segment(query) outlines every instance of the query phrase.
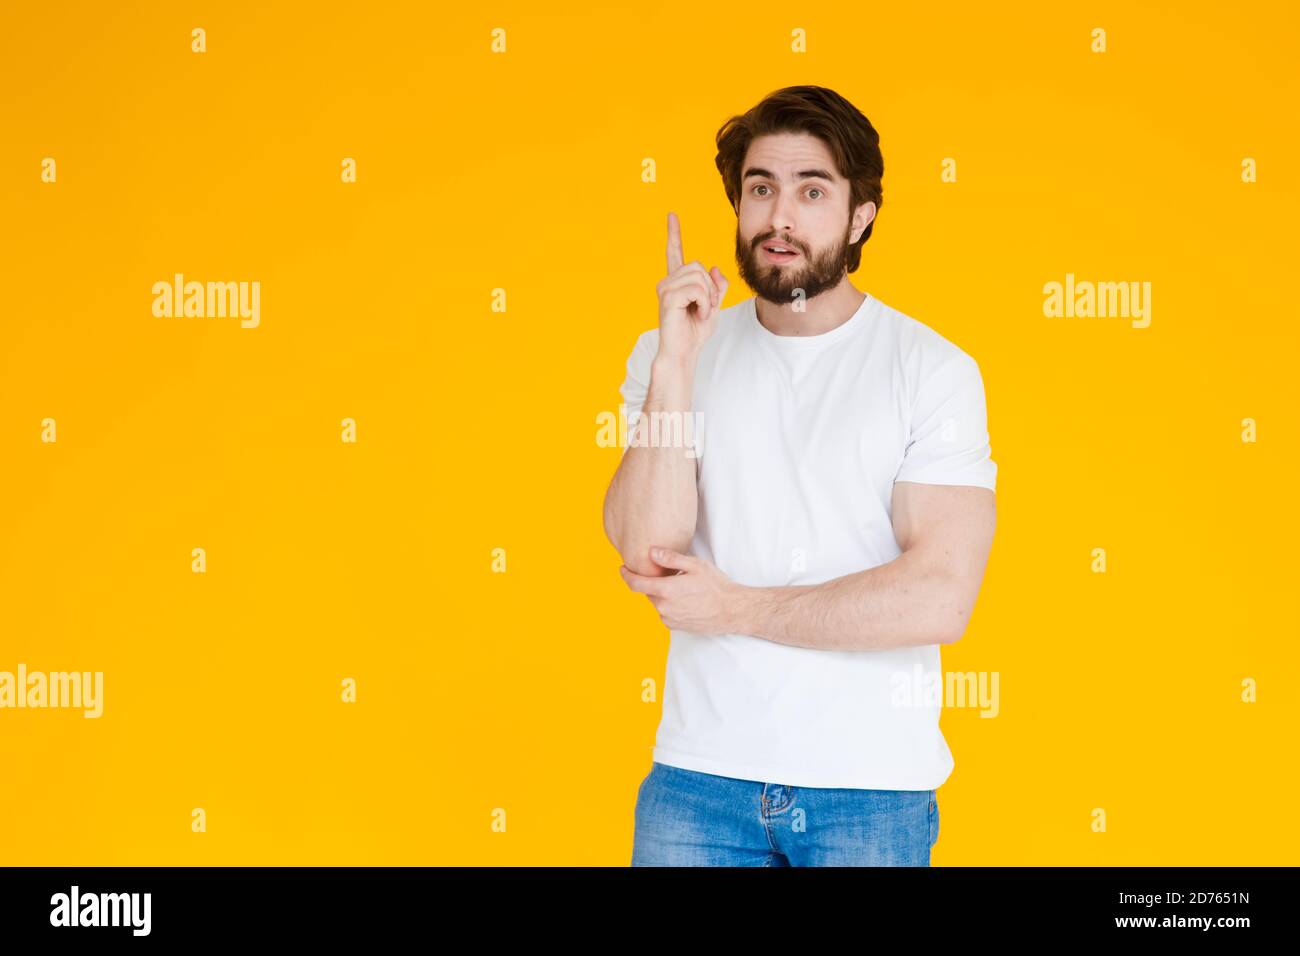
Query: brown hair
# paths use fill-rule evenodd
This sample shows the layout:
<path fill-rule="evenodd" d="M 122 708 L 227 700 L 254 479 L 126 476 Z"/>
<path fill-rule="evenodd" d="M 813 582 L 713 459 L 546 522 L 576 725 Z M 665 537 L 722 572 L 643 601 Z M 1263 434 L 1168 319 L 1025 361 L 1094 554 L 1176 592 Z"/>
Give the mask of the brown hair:
<path fill-rule="evenodd" d="M 788 87 L 772 93 L 743 115 L 731 117 L 718 131 L 716 164 L 732 207 L 738 214 L 743 160 L 752 141 L 762 135 L 784 132 L 805 132 L 816 136 L 826 143 L 842 176 L 850 182 L 850 213 L 864 202 L 874 202 L 878 210 L 882 204 L 883 157 L 880 150 L 878 133 L 867 118 L 847 100 L 831 89 L 805 85 Z M 874 217 L 857 242 L 850 246 L 847 272 L 854 272 L 859 266 L 862 246 L 872 234 Z"/>

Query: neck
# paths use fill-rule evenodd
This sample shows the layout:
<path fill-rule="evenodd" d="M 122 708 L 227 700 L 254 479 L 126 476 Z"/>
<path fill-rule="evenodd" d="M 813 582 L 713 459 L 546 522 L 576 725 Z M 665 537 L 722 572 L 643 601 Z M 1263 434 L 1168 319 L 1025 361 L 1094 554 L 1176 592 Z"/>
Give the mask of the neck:
<path fill-rule="evenodd" d="M 831 331 L 846 322 L 858 311 L 867 296 L 853 287 L 847 277 L 832 289 L 804 302 L 804 309 L 801 313 L 794 310 L 795 302 L 778 304 L 759 298 L 755 300 L 758 321 L 773 334 L 785 336 L 808 336 L 819 335 Z"/>

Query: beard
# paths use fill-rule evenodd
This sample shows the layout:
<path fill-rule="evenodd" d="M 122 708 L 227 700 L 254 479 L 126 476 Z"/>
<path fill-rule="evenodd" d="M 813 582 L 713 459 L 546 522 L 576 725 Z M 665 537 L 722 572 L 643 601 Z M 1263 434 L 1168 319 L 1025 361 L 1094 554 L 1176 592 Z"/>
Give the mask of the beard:
<path fill-rule="evenodd" d="M 758 297 L 777 305 L 788 305 L 794 301 L 796 291 L 801 290 L 806 301 L 836 286 L 847 273 L 850 225 L 836 245 L 810 256 L 806 247 L 801 244 L 794 246 L 801 255 L 785 265 L 772 263 L 763 258 L 761 245 L 776 238 L 770 235 L 761 241 L 745 242 L 737 226 L 735 252 L 739 275 Z"/>

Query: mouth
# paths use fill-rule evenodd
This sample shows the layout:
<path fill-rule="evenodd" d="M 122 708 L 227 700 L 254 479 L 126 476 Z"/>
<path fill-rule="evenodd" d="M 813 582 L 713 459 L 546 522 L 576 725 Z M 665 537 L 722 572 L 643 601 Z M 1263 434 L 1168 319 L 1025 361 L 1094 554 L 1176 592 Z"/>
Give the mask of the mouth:
<path fill-rule="evenodd" d="M 780 243 L 764 243 L 761 247 L 764 256 L 769 261 L 775 263 L 785 263 L 797 258 L 800 254 L 787 245 Z"/>

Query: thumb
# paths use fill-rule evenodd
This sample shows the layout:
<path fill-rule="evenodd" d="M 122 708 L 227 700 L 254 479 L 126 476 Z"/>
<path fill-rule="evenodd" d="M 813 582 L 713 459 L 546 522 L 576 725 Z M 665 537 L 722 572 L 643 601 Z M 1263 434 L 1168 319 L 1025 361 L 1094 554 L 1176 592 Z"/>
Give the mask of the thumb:
<path fill-rule="evenodd" d="M 719 291 L 719 296 L 718 301 L 720 306 L 725 296 L 729 283 L 718 267 L 714 266 L 711 271 L 711 275 Z"/>
<path fill-rule="evenodd" d="M 669 549 L 654 546 L 651 550 L 651 558 L 662 567 L 676 569 L 684 571 L 696 569 L 698 558 Z"/>

